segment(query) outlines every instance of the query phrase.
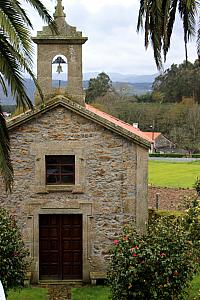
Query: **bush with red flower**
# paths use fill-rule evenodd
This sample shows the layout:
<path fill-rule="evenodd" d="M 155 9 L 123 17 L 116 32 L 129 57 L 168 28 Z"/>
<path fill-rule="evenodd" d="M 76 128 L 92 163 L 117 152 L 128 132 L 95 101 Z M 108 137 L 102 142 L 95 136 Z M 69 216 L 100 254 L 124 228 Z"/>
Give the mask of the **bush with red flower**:
<path fill-rule="evenodd" d="M 20 288 L 24 285 L 24 280 L 27 270 L 29 264 L 28 253 L 22 240 L 21 234 L 14 217 L 9 215 L 9 213 L 4 209 L 0 208 L 0 279 L 3 285 L 6 294 L 9 289 L 14 288 Z"/>
<path fill-rule="evenodd" d="M 146 300 L 157 299 L 162 300 L 181 299 L 184 290 L 188 285 L 198 267 L 197 260 L 197 256 L 191 240 L 189 240 L 189 234 L 185 229 L 181 221 L 177 219 L 162 217 L 149 225 L 145 235 L 140 236 L 135 229 L 126 227 L 123 234 L 119 239 L 114 241 L 114 243 L 111 255 L 111 260 L 108 275 L 108 281 L 111 291 L 111 300 Z"/>

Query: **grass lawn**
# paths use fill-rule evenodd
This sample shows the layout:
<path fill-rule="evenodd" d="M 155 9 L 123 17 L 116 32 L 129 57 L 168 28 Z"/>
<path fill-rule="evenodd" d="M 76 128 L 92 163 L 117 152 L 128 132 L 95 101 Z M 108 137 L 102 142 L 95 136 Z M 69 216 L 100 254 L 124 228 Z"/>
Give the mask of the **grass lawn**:
<path fill-rule="evenodd" d="M 171 162 L 153 161 L 149 161 L 149 184 L 154 186 L 167 187 L 175 187 L 188 188 L 192 188 L 195 181 L 197 177 L 200 177 L 200 161 L 188 162 Z"/>
<path fill-rule="evenodd" d="M 196 299 L 196 300 L 200 299 L 200 272 L 194 277 L 193 281 L 192 279 L 191 287 L 188 292 L 188 296 L 185 297 L 185 300 L 192 300 Z"/>
<path fill-rule="evenodd" d="M 31 288 L 25 288 L 21 290 L 17 291 L 11 291 L 9 292 L 7 300 L 48 300 L 47 294 L 48 290 L 44 288 L 32 287 L 33 288 L 29 287 Z"/>
<path fill-rule="evenodd" d="M 72 291 L 72 300 L 82 300 L 80 299 L 87 300 L 108 300 L 109 293 L 109 289 L 107 287 L 103 286 L 86 286 L 82 288 L 74 288 Z"/>
<path fill-rule="evenodd" d="M 107 287 L 103 286 L 93 286 L 89 285 L 91 286 L 87 286 L 80 288 L 73 288 L 72 291 L 72 300 L 109 300 L 109 290 Z M 10 290 L 9 295 L 7 300 L 46 300 L 48 299 L 47 294 L 47 289 L 43 288 L 38 288 L 34 287 L 32 288 L 24 288 L 21 292 L 17 291 L 11 291 Z M 200 299 L 200 271 L 194 278 L 191 283 L 191 287 L 189 288 L 188 295 L 183 299 L 188 300 L 192 300 L 196 299 L 196 300 Z"/>

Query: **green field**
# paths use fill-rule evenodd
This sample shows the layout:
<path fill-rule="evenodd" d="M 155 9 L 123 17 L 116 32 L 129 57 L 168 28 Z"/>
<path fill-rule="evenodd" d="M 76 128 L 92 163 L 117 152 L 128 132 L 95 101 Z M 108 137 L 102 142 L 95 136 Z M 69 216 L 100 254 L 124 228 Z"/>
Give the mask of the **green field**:
<path fill-rule="evenodd" d="M 153 161 L 149 161 L 149 185 L 164 187 L 175 187 L 188 188 L 192 188 L 195 181 L 198 176 L 200 179 L 200 161 L 188 162 L 173 162 Z"/>

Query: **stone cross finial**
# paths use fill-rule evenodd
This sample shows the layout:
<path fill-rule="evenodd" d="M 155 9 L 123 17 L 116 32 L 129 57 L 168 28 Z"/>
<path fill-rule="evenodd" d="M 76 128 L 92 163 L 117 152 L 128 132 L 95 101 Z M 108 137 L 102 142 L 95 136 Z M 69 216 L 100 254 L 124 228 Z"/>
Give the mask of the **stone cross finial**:
<path fill-rule="evenodd" d="M 57 6 L 55 8 L 54 18 L 56 19 L 59 18 L 65 18 L 66 16 L 66 14 L 64 12 L 64 7 L 62 5 L 62 0 L 57 0 Z"/>

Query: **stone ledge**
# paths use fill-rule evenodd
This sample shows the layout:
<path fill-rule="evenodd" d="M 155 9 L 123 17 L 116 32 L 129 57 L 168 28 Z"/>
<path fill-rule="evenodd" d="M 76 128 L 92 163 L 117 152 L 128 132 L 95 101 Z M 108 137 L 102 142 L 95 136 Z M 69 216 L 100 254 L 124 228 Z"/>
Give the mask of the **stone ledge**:
<path fill-rule="evenodd" d="M 90 276 L 91 282 L 92 284 L 96 285 L 96 281 L 99 279 L 106 279 L 107 277 L 107 273 L 105 272 L 90 272 Z"/>

